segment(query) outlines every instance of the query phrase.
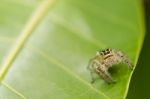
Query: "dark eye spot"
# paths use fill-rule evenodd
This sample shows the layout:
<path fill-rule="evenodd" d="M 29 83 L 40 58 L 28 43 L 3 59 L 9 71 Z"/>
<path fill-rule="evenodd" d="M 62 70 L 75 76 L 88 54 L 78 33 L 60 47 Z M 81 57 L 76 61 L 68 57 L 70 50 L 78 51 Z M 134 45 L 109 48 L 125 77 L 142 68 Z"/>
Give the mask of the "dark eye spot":
<path fill-rule="evenodd" d="M 109 47 L 107 50 L 106 48 L 106 51 L 110 51 Z"/>
<path fill-rule="evenodd" d="M 100 55 L 103 55 L 103 52 L 100 52 Z"/>
<path fill-rule="evenodd" d="M 110 49 L 109 48 L 105 50 L 105 54 L 109 54 L 110 53 Z"/>
<path fill-rule="evenodd" d="M 102 50 L 103 53 L 105 53 L 105 50 Z"/>

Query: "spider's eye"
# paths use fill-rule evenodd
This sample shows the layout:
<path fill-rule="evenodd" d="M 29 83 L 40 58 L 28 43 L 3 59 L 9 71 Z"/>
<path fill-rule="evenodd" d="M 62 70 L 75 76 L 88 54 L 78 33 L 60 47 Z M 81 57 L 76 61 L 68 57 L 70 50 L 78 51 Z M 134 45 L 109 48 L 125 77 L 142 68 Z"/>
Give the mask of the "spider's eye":
<path fill-rule="evenodd" d="M 106 48 L 106 51 L 110 51 L 109 47 L 107 50 Z"/>
<path fill-rule="evenodd" d="M 100 52 L 100 55 L 103 55 L 103 52 Z"/>
<path fill-rule="evenodd" d="M 105 50 L 105 54 L 109 54 L 110 53 L 110 49 L 109 48 Z"/>
<path fill-rule="evenodd" d="M 105 53 L 105 50 L 102 50 L 102 53 Z"/>

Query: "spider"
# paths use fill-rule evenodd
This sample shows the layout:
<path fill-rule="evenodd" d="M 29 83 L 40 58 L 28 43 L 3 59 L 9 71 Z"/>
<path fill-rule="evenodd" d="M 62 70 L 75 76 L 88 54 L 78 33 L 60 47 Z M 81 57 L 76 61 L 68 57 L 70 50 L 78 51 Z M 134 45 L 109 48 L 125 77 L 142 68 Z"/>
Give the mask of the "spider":
<path fill-rule="evenodd" d="M 109 68 L 115 65 L 120 63 L 124 63 L 124 64 L 128 65 L 129 69 L 133 70 L 133 66 L 134 67 L 130 60 L 127 56 L 127 55 L 122 52 L 118 50 L 111 49 L 107 48 L 109 49 L 105 49 L 101 51 L 97 51 L 96 54 L 96 56 L 90 59 L 89 62 L 88 66 L 87 67 L 90 71 L 92 80 L 91 83 L 94 83 L 96 79 L 95 74 L 99 75 L 103 80 L 109 84 L 111 83 L 115 83 L 116 81 L 113 79 L 108 71 Z"/>

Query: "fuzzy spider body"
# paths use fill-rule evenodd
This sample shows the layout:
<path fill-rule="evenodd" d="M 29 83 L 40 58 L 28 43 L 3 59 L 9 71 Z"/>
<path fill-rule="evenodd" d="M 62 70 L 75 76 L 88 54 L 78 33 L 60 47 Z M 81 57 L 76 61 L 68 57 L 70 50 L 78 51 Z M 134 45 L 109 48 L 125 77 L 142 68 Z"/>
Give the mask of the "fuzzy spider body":
<path fill-rule="evenodd" d="M 99 51 L 97 52 L 95 57 L 91 59 L 90 59 L 89 63 L 88 68 L 89 69 L 91 73 L 92 81 L 91 83 L 94 83 L 96 79 L 94 76 L 95 72 L 97 74 L 108 83 L 112 83 L 116 82 L 111 76 L 108 71 L 109 68 L 113 66 L 122 62 L 128 65 L 130 69 L 133 69 L 133 65 L 132 64 L 128 58 L 127 55 L 126 55 L 120 51 L 118 51 L 110 49 L 106 49 L 102 51 Z"/>

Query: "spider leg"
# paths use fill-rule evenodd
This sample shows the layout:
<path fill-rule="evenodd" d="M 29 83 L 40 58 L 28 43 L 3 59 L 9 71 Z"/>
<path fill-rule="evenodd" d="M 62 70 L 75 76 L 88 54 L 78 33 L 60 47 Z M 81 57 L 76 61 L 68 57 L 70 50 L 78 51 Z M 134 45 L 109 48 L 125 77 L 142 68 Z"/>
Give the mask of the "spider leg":
<path fill-rule="evenodd" d="M 91 79 L 92 77 L 91 83 L 93 84 L 96 80 L 95 72 L 91 72 Z"/>
<path fill-rule="evenodd" d="M 129 69 L 133 70 L 134 66 L 131 62 L 131 61 L 128 57 L 127 55 L 120 51 L 116 52 L 116 53 L 118 57 L 118 61 L 119 60 L 125 64 L 128 65 Z"/>
<path fill-rule="evenodd" d="M 95 62 L 93 57 L 92 59 L 90 59 L 88 64 L 87 69 L 90 70 L 91 78 L 91 80 L 92 78 L 91 83 L 94 83 L 96 79 L 95 73 L 96 75 L 94 68 Z"/>
<path fill-rule="evenodd" d="M 114 80 L 113 79 L 107 69 L 105 69 L 98 67 L 100 68 L 97 68 L 99 76 L 103 79 L 106 80 L 104 81 L 108 83 L 108 84 L 117 82 Z"/>
<path fill-rule="evenodd" d="M 89 60 L 87 67 L 87 69 L 91 71 L 91 65 L 93 61 L 93 58 Z"/>
<path fill-rule="evenodd" d="M 94 59 L 90 59 L 88 64 L 87 69 L 90 70 L 91 78 L 92 78 L 91 83 L 94 83 L 95 82 L 97 77 L 94 75 L 97 74 L 98 75 L 108 83 L 114 83 L 117 81 L 113 80 L 113 79 L 109 73 L 108 70 L 105 65 L 100 64 L 100 63 L 93 58 Z"/>
<path fill-rule="evenodd" d="M 123 63 L 128 65 L 129 69 L 133 70 L 134 66 L 131 62 L 129 58 L 125 56 L 126 57 L 123 57 L 122 61 L 123 59 Z"/>

